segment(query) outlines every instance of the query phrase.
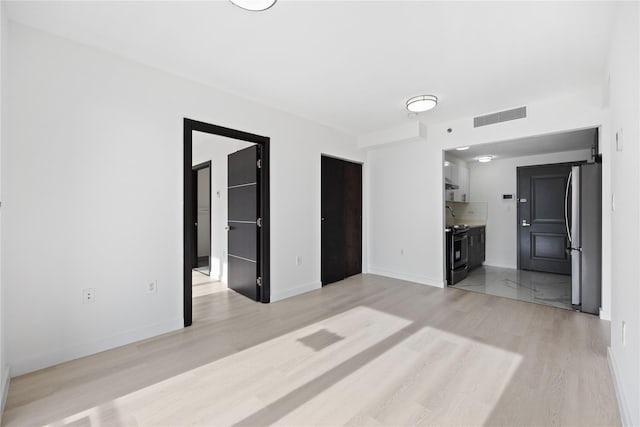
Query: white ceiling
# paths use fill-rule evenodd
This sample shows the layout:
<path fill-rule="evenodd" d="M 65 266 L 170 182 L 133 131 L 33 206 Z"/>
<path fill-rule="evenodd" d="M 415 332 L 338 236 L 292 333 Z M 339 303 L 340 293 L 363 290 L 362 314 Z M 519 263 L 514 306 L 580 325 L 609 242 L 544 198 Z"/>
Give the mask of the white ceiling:
<path fill-rule="evenodd" d="M 478 157 L 490 155 L 497 159 L 501 159 L 562 152 L 590 149 L 595 141 L 597 129 L 586 129 L 582 130 L 531 137 L 472 146 L 468 150 L 462 151 L 453 150 L 447 151 L 449 155 L 468 162 L 477 160 Z"/>
<path fill-rule="evenodd" d="M 281 1 L 265 12 L 247 12 L 226 1 L 200 2 L 7 2 L 7 11 L 11 19 L 193 79 L 197 80 L 357 135 L 401 124 L 406 120 L 405 99 L 418 94 L 435 94 L 442 100 L 436 109 L 421 115 L 421 120 L 428 123 L 487 113 L 527 104 L 535 100 L 602 83 L 614 2 L 509 2 L 343 1 Z"/>

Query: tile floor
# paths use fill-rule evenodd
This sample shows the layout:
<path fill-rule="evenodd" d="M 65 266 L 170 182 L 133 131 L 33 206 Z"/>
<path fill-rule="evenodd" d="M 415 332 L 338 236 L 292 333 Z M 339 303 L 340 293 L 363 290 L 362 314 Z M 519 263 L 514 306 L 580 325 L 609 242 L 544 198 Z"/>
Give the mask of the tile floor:
<path fill-rule="evenodd" d="M 466 279 L 451 287 L 519 300 L 568 309 L 572 309 L 571 302 L 571 276 L 488 266 L 482 266 L 471 271 Z"/>

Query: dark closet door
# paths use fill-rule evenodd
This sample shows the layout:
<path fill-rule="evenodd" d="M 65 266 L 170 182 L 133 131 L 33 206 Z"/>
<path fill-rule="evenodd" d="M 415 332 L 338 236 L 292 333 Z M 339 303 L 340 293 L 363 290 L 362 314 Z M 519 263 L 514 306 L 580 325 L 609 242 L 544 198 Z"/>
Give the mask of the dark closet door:
<path fill-rule="evenodd" d="M 345 227 L 344 214 L 345 208 L 344 169 L 343 162 L 337 159 L 323 156 L 321 160 L 321 280 L 323 285 L 344 279 L 346 274 L 345 253 Z"/>
<path fill-rule="evenodd" d="M 258 221 L 259 213 L 258 152 L 258 147 L 255 145 L 228 155 L 228 284 L 229 288 L 257 302 L 259 293 L 257 281 L 259 268 L 258 244 L 259 230 Z"/>
<path fill-rule="evenodd" d="M 344 208 L 345 228 L 345 276 L 347 277 L 362 273 L 362 165 L 350 162 L 343 162 L 344 166 L 344 196 L 345 204 Z"/>
<path fill-rule="evenodd" d="M 361 273 L 362 269 L 362 165 L 329 157 L 322 156 L 321 161 L 321 280 L 323 285 L 341 280 L 349 276 Z"/>

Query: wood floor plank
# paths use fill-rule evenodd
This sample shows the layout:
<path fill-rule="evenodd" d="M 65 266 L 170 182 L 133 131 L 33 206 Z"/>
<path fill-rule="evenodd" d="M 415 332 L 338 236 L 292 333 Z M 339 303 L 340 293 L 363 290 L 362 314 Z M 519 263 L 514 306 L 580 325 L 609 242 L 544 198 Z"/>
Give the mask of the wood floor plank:
<path fill-rule="evenodd" d="M 255 303 L 215 283 L 201 282 L 194 303 L 194 326 L 12 379 L 3 419 L 4 426 L 56 425 L 65 426 L 128 425 L 134 426 L 227 425 L 524 425 L 581 425 L 618 426 L 620 420 L 606 357 L 610 324 L 590 315 L 456 289 L 440 289 L 373 275 L 359 275 L 309 293 L 268 305 Z"/>

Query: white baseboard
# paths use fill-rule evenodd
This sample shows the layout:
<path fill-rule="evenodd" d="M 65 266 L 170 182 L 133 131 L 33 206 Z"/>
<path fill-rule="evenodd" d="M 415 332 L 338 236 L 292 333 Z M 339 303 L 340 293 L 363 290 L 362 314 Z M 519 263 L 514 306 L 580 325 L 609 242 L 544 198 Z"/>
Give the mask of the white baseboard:
<path fill-rule="evenodd" d="M 482 264 L 485 266 L 501 268 L 508 269 L 517 269 L 517 266 L 515 265 L 506 265 L 498 264 L 487 262 L 486 261 Z"/>
<path fill-rule="evenodd" d="M 622 423 L 623 426 L 633 426 L 632 421 L 631 412 L 621 386 L 619 372 L 615 358 L 611 350 L 611 346 L 607 348 L 607 357 L 608 363 L 612 377 Z"/>
<path fill-rule="evenodd" d="M 270 298 L 270 302 L 274 302 L 278 301 L 298 295 L 315 290 L 322 288 L 322 283 L 318 281 L 319 282 L 313 282 L 306 284 L 301 285 L 296 287 L 287 289 L 280 291 L 276 290 L 275 292 L 272 288 Z"/>
<path fill-rule="evenodd" d="M 599 316 L 601 320 L 604 320 L 611 321 L 611 315 L 609 311 L 603 310 L 601 307 L 599 311 Z"/>
<path fill-rule="evenodd" d="M 388 277 L 400 280 L 408 281 L 416 283 L 435 287 L 444 288 L 445 286 L 445 282 L 441 280 L 437 280 L 431 279 L 425 276 L 420 276 L 409 274 L 391 271 L 374 267 L 369 267 L 368 272 L 372 274 Z"/>
<path fill-rule="evenodd" d="M 4 367 L 4 374 L 2 378 L 1 390 L 2 394 L 0 397 L 0 424 L 2 421 L 2 415 L 3 415 L 6 402 L 8 394 L 10 384 L 11 372 L 10 368 L 8 365 Z"/>
<path fill-rule="evenodd" d="M 184 328 L 184 320 L 180 318 L 156 324 L 138 328 L 98 339 L 64 347 L 27 359 L 11 362 L 12 373 L 16 376 L 42 369 L 72 360 L 87 356 L 159 335 Z"/>

